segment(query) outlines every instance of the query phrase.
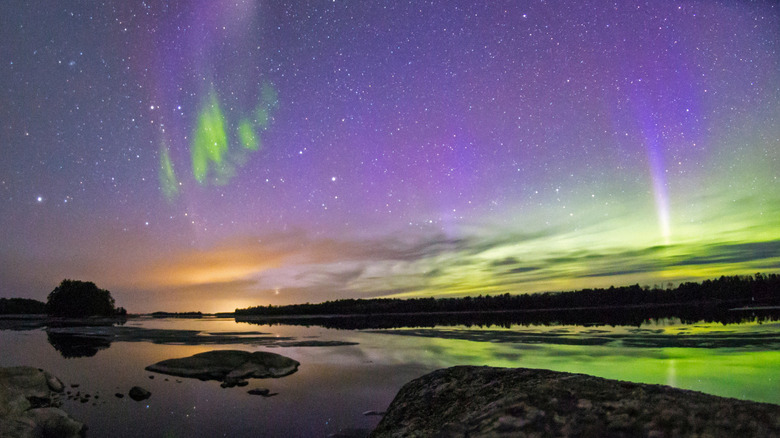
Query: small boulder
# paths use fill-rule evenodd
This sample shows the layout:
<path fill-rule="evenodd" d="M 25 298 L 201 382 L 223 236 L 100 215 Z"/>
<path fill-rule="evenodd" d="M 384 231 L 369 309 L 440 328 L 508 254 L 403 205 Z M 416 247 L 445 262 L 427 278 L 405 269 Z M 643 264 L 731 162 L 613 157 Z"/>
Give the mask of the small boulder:
<path fill-rule="evenodd" d="M 129 394 L 130 398 L 131 398 L 135 401 L 139 401 L 147 399 L 151 396 L 151 393 L 147 390 L 139 386 L 135 386 L 130 389 Z"/>
<path fill-rule="evenodd" d="M 61 380 L 54 376 L 44 371 L 43 372 L 46 378 L 47 384 L 50 390 L 57 393 L 63 393 L 65 386 Z"/>

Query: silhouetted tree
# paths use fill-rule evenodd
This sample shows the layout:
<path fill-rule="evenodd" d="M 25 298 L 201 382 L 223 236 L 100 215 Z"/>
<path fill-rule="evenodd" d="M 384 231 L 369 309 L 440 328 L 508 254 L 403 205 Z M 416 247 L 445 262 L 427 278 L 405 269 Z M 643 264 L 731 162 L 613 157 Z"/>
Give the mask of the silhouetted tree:
<path fill-rule="evenodd" d="M 48 295 L 46 306 L 46 313 L 53 316 L 85 317 L 88 316 L 112 316 L 117 314 L 117 309 L 115 309 L 115 302 L 108 290 L 100 289 L 93 283 L 66 279 Z"/>

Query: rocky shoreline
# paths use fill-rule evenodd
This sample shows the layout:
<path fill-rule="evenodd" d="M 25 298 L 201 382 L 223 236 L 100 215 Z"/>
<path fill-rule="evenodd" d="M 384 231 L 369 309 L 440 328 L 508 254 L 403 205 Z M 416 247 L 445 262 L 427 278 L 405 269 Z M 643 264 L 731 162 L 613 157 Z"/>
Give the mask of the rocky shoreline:
<path fill-rule="evenodd" d="M 61 404 L 60 397 L 64 390 L 64 385 L 59 379 L 40 369 L 23 366 L 18 367 L 0 368 L 0 437 L 53 437 L 72 438 L 84 436 L 86 429 L 84 424 L 73 419 L 64 411 L 60 409 Z"/>
<path fill-rule="evenodd" d="M 780 437 L 780 406 L 721 397 L 659 385 L 641 384 L 605 379 L 587 375 L 521 368 L 514 369 L 466 366 L 459 366 L 433 372 L 408 383 L 399 391 L 380 423 L 370 436 L 375 438 L 440 436 L 447 437 L 614 437 L 751 436 Z"/>
<path fill-rule="evenodd" d="M 659 385 L 641 384 L 539 369 L 458 366 L 432 372 L 403 385 L 385 413 L 370 411 L 364 415 L 384 415 L 370 436 L 378 438 L 393 437 L 652 437 L 656 438 L 689 436 L 712 437 L 751 436 L 780 437 L 780 406 L 776 405 L 721 397 Z M 83 437 L 87 427 L 60 409 L 65 387 L 62 381 L 43 370 L 31 367 L 0 368 L 0 437 Z M 135 400 L 149 398 L 148 391 L 134 387 L 129 394 Z M 268 397 L 276 394 L 266 389 L 256 389 L 249 393 Z M 366 430 L 342 436 L 365 436 Z M 285 376 L 290 370 L 278 370 Z M 238 368 L 248 371 L 247 365 Z M 198 363 L 203 358 L 193 357 Z"/>

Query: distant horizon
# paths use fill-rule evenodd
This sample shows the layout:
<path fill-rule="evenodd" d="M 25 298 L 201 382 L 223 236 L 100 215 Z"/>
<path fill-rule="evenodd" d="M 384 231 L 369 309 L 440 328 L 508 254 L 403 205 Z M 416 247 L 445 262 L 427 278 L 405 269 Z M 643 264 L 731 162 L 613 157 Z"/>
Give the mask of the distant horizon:
<path fill-rule="evenodd" d="M 352 299 L 363 299 L 367 300 L 376 299 L 404 299 L 427 298 L 460 298 L 486 296 L 497 296 L 506 294 L 513 295 L 528 295 L 550 293 L 558 293 L 577 292 L 587 289 L 601 289 L 606 290 L 612 287 L 617 288 L 623 288 L 638 285 L 643 288 L 666 290 L 671 287 L 672 289 L 677 288 L 680 284 L 688 282 L 701 283 L 707 280 L 715 280 L 725 276 L 747 276 L 752 277 L 757 274 L 765 275 L 780 275 L 780 271 L 776 272 L 755 272 L 748 274 L 741 274 L 719 275 L 694 281 L 690 280 L 686 281 L 645 284 L 636 283 L 626 284 L 611 284 L 607 286 L 596 286 L 565 290 L 553 290 L 530 292 L 514 292 L 476 293 L 467 295 L 420 297 L 413 296 L 401 297 L 397 296 L 369 297 L 364 296 Z M 164 310 L 160 309 L 144 311 L 137 311 L 133 309 L 128 309 L 128 315 L 150 315 L 154 313 L 186 314 L 191 313 L 195 314 L 200 313 L 205 315 L 224 314 L 233 314 L 236 310 L 259 306 L 267 306 L 270 304 L 259 304 L 255 303 L 241 307 L 237 307 L 230 310 L 205 311 L 200 309 L 194 310 Z M 273 305 L 280 306 L 303 304 L 321 304 L 326 302 L 349 298 L 336 298 L 317 302 L 293 302 Z M 45 303 L 46 299 L 31 298 Z M 4 298 L 27 298 L 29 297 L 1 297 Z M 120 305 L 117 301 L 117 307 L 125 307 Z"/>
<path fill-rule="evenodd" d="M 228 300 L 236 305 L 227 310 L 224 304 L 204 305 L 197 310 L 206 313 L 231 313 L 237 308 L 271 304 L 282 305 L 304 303 L 319 303 L 338 299 L 407 298 L 433 297 L 438 298 L 455 298 L 468 296 L 510 294 L 530 294 L 552 292 L 566 292 L 589 288 L 604 288 L 634 285 L 649 286 L 659 285 L 664 288 L 669 283 L 676 285 L 685 282 L 700 282 L 705 280 L 734 275 L 753 275 L 758 272 L 765 273 L 774 273 L 779 271 L 763 269 L 739 268 L 717 272 L 709 268 L 701 271 L 702 275 L 678 276 L 670 276 L 669 273 L 643 272 L 606 276 L 591 276 L 576 278 L 554 278 L 513 285 L 518 288 L 497 286 L 482 288 L 474 284 L 471 289 L 458 288 L 440 293 L 405 291 L 393 294 L 381 294 L 371 295 L 357 291 L 347 295 L 331 295 L 323 296 L 319 299 L 305 298 L 296 301 L 296 294 L 282 294 L 283 290 L 270 292 L 265 300 L 252 294 L 241 295 L 233 293 Z M 18 294 L 5 290 L 0 295 L 5 298 L 30 298 L 45 301 L 48 294 L 64 278 L 94 282 L 101 288 L 110 290 L 118 305 L 127 308 L 130 313 L 148 314 L 156 311 L 183 312 L 166 310 L 161 307 L 152 305 L 135 307 L 132 297 L 141 294 L 164 293 L 164 287 L 151 291 L 128 290 L 125 286 L 114 287 L 108 282 L 87 278 L 76 278 L 72 276 L 65 276 L 51 283 L 51 286 L 42 293 Z M 188 308 L 192 308 L 197 303 L 218 302 L 222 299 L 218 296 L 212 300 L 197 298 Z M 176 308 L 186 308 L 187 304 L 182 304 Z M 528 287 L 520 290 L 521 285 Z M 184 302 L 177 298 L 177 302 Z M 694 269 L 689 272 L 698 272 Z"/>

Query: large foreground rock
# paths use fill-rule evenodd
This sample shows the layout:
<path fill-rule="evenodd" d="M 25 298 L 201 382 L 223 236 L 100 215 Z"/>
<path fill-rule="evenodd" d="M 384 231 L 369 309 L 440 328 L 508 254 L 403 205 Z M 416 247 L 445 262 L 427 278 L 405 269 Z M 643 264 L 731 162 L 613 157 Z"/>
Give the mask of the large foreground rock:
<path fill-rule="evenodd" d="M 83 436 L 86 428 L 83 424 L 69 417 L 67 413 L 59 409 L 60 404 L 55 394 L 63 391 L 64 386 L 59 379 L 42 370 L 30 367 L 12 367 L 8 368 L 0 368 L 0 437 L 62 437 L 66 438 Z"/>
<path fill-rule="evenodd" d="M 625 437 L 744 436 L 780 437 L 780 406 L 719 397 L 665 386 L 630 383 L 582 375 L 540 370 L 461 366 L 436 371 L 406 384 L 395 397 L 386 414 L 371 436 L 376 437 L 424 437 L 435 436 L 458 437 Z"/>
<path fill-rule="evenodd" d="M 189 357 L 165 360 L 149 366 L 145 370 L 176 376 L 197 378 L 203 380 L 234 381 L 247 378 L 257 378 L 282 377 L 296 372 L 300 363 L 290 358 L 269 352 L 251 352 L 232 350 L 219 350 L 196 354 Z"/>

